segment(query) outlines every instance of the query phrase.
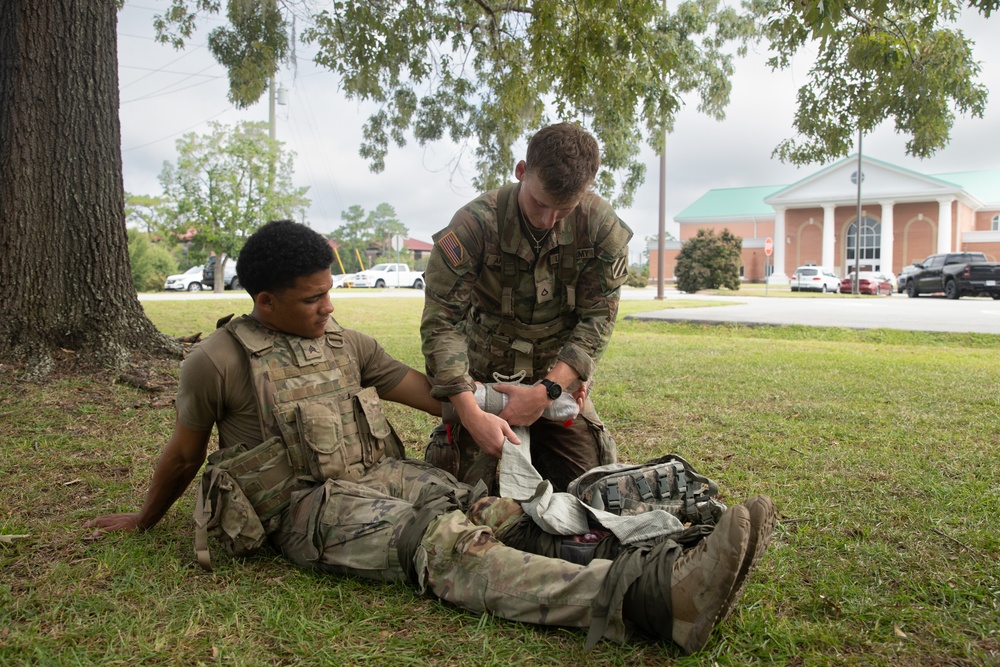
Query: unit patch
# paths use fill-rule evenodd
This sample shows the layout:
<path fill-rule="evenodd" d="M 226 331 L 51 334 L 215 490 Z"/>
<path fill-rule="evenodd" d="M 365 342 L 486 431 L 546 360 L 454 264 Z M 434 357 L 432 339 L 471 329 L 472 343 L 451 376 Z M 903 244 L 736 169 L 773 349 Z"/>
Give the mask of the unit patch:
<path fill-rule="evenodd" d="M 464 260 L 464 249 L 454 231 L 449 233 L 438 239 L 437 244 L 453 266 L 459 266 Z"/>
<path fill-rule="evenodd" d="M 628 273 L 628 263 L 627 256 L 620 256 L 613 263 L 611 272 L 614 279 L 625 277 Z"/>

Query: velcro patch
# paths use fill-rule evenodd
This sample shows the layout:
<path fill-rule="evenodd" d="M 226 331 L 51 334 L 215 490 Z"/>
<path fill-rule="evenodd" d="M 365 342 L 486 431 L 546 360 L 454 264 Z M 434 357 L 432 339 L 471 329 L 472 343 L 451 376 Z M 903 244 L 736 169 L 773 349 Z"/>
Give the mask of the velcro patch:
<path fill-rule="evenodd" d="M 464 249 L 454 231 L 449 233 L 438 239 L 437 244 L 453 266 L 459 266 L 465 260 Z"/>
<path fill-rule="evenodd" d="M 621 278 L 627 275 L 628 271 L 628 265 L 627 256 L 621 256 L 616 258 L 612 266 L 611 272 L 614 279 Z"/>

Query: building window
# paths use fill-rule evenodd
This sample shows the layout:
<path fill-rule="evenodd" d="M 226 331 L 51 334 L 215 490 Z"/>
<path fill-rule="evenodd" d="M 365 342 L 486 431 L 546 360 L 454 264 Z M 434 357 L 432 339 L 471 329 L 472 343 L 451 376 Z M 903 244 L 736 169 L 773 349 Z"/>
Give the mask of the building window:
<path fill-rule="evenodd" d="M 997 215 L 992 218 L 991 225 L 991 231 L 1000 231 L 1000 215 Z"/>
<path fill-rule="evenodd" d="M 871 218 L 865 217 L 862 221 L 860 239 L 857 238 L 857 222 L 852 222 L 847 231 L 846 244 L 846 258 L 848 267 L 853 267 L 857 259 L 862 269 L 868 267 L 872 270 L 880 270 L 881 234 L 881 223 Z M 856 248 L 860 249 L 856 256 Z"/>

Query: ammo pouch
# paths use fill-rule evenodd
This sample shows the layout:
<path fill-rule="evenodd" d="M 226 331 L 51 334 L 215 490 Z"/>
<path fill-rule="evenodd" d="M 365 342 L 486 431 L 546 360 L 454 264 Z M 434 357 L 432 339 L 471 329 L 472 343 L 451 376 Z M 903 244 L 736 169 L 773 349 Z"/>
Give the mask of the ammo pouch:
<path fill-rule="evenodd" d="M 371 387 L 360 390 L 350 398 L 314 397 L 284 407 L 277 421 L 288 447 L 288 453 L 292 464 L 299 474 L 316 482 L 339 478 L 360 479 L 366 471 L 387 456 L 400 459 L 405 458 L 402 444 L 387 419 L 375 389 Z"/>
<path fill-rule="evenodd" d="M 618 515 L 636 515 L 652 509 L 663 509 L 686 523 L 714 525 L 726 508 L 723 504 L 713 498 L 719 491 L 715 482 L 699 474 L 683 459 L 676 455 L 668 455 L 640 465 L 611 464 L 594 468 L 571 482 L 566 490 L 589 506 Z"/>
<path fill-rule="evenodd" d="M 300 485 L 283 442 L 276 436 L 254 447 L 243 444 L 218 450 L 210 455 L 199 486 L 195 512 L 195 551 L 199 563 L 204 569 L 211 570 L 207 535 L 213 536 L 229 556 L 245 557 L 254 554 L 264 543 L 268 534 L 277 528 L 281 513 L 288 505 L 292 492 Z"/>

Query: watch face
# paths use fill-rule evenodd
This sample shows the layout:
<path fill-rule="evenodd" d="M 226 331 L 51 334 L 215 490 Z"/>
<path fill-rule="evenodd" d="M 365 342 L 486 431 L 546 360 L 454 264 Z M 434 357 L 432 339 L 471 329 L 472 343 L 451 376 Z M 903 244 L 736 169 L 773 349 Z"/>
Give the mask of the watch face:
<path fill-rule="evenodd" d="M 562 393 L 562 387 L 557 383 L 553 382 L 549 380 L 542 380 L 542 384 L 546 387 L 547 391 L 547 395 L 552 401 L 560 397 Z"/>

